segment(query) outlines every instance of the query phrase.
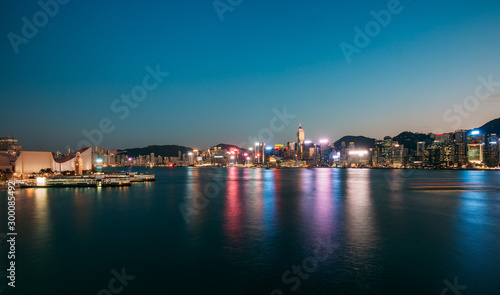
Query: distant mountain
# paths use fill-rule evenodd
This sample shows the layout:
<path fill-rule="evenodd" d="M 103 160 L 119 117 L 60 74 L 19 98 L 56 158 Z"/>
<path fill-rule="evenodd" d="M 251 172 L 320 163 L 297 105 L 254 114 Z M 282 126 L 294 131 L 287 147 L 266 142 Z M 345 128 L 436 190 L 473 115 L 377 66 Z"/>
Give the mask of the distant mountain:
<path fill-rule="evenodd" d="M 211 149 L 215 147 L 221 147 L 219 148 L 224 149 L 229 150 L 230 148 L 241 149 L 241 148 L 235 145 L 221 143 L 215 146 L 211 147 Z"/>
<path fill-rule="evenodd" d="M 140 148 L 131 148 L 117 151 L 122 154 L 126 154 L 132 157 L 136 157 L 140 155 L 148 155 L 153 152 L 157 156 L 159 155 L 163 157 L 177 157 L 180 150 L 182 155 L 192 150 L 192 148 L 178 145 L 151 145 L 151 146 Z M 405 131 L 394 137 L 393 136 L 393 141 L 397 141 L 399 144 L 403 144 L 405 148 L 412 150 L 417 150 L 417 143 L 422 141 L 427 143 L 427 145 L 432 144 L 433 141 L 428 134 L 416 133 Z M 350 142 L 354 142 L 356 148 L 363 149 L 367 149 L 375 147 L 375 139 L 362 136 L 345 136 L 335 142 L 334 144 L 336 148 L 340 148 L 342 142 L 344 142 L 348 147 Z M 500 136 L 500 118 L 492 120 L 478 128 L 484 134 L 495 133 Z M 228 149 L 232 148 L 243 149 L 235 145 L 222 143 L 214 146 L 219 147 L 222 149 Z"/>
<path fill-rule="evenodd" d="M 420 142 L 426 142 L 427 145 L 432 144 L 433 140 L 429 135 L 420 133 L 415 133 L 407 131 L 404 131 L 397 136 L 393 137 L 393 141 L 397 141 L 400 144 L 404 145 L 404 147 L 409 149 L 412 150 L 417 150 L 417 143 Z"/>
<path fill-rule="evenodd" d="M 140 155 L 149 155 L 154 152 L 155 156 L 170 157 L 178 157 L 179 151 L 183 154 L 188 152 L 192 150 L 191 148 L 183 146 L 175 145 L 149 145 L 151 146 L 140 148 L 131 148 L 123 150 L 117 150 L 121 154 L 125 154 L 131 157 L 136 157 Z"/>
<path fill-rule="evenodd" d="M 361 149 L 367 149 L 375 147 L 375 139 L 366 137 L 364 136 L 345 136 L 338 140 L 334 143 L 335 147 L 336 148 L 340 148 L 342 142 L 346 142 L 345 143 L 348 147 L 350 142 L 354 142 L 356 149 L 360 148 Z"/>
<path fill-rule="evenodd" d="M 499 118 L 492 120 L 477 129 L 480 129 L 483 134 L 495 133 L 498 135 L 500 135 L 500 118 Z"/>

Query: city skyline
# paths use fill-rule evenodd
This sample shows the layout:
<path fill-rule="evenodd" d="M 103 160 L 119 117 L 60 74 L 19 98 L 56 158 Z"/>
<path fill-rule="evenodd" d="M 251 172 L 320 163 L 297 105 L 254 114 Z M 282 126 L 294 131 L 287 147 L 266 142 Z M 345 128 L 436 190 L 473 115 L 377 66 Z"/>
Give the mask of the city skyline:
<path fill-rule="evenodd" d="M 156 143 L 125 147 L 115 147 L 111 148 L 104 146 L 98 146 L 110 150 L 122 150 L 142 148 L 153 146 L 177 146 L 190 148 L 192 149 L 205 150 L 221 144 L 232 145 L 245 149 L 251 148 L 255 142 L 259 142 L 263 138 L 254 137 L 250 143 L 250 138 L 239 143 L 239 144 L 233 141 L 223 142 L 219 142 L 215 141 L 207 146 L 196 144 L 192 146 L 185 145 L 181 143 Z M 393 138 L 406 132 L 410 132 L 416 134 L 448 134 L 453 133 L 458 130 L 438 133 L 430 132 L 419 132 L 412 130 L 403 130 L 394 135 L 386 135 L 379 138 L 356 134 L 349 134 L 334 138 L 327 136 L 320 136 L 314 137 L 309 134 L 318 134 L 316 132 L 308 130 L 305 136 L 303 131 L 304 140 L 314 143 L 320 143 L 321 140 L 328 140 L 329 145 L 346 137 L 362 137 L 368 139 L 380 140 L 388 136 Z M 283 141 L 276 140 L 268 141 L 263 141 L 271 145 L 278 144 L 285 144 L 288 142 L 296 142 L 298 138 L 294 138 L 288 134 Z M 19 145 L 23 147 L 23 150 L 31 150 L 36 151 L 40 150 L 49 151 L 49 150 L 45 150 L 39 145 L 33 149 L 29 149 L 29 145 L 25 145 L 19 138 L 11 137 L 20 143 Z M 74 147 L 65 144 L 65 148 L 60 148 L 56 150 L 51 150 L 52 153 L 60 152 L 65 153 L 69 149 L 75 151 Z M 457 129 L 460 130 L 471 130 L 478 129 L 487 124 L 499 120 L 500 117 L 486 122 L 480 126 L 464 129 Z M 79 146 L 79 148 L 96 146 L 98 145 Z M 302 123 L 299 123 L 299 129 L 302 129 Z M 289 124 L 293 128 L 294 124 Z M 297 133 L 297 128 L 293 132 Z"/>
<path fill-rule="evenodd" d="M 179 144 L 187 146 L 208 146 L 221 142 L 238 144 L 268 125 L 277 110 L 285 108 L 296 117 L 281 131 L 274 134 L 274 142 L 287 142 L 295 131 L 298 121 L 307 126 L 311 139 L 340 138 L 345 135 L 361 135 L 374 138 L 396 135 L 405 130 L 424 133 L 475 128 L 498 116 L 500 67 L 496 54 L 500 48 L 499 3 L 495 1 L 439 3 L 427 1 L 401 1 L 345 3 L 311 3 L 294 2 L 286 4 L 246 1 L 222 14 L 210 3 L 152 3 L 92 2 L 59 4 L 45 24 L 36 26 L 33 17 L 45 9 L 34 2 L 2 4 L 2 31 L 4 38 L 0 43 L 1 63 L 0 96 L 5 110 L 1 117 L 1 136 L 14 136 L 28 150 L 60 150 L 68 146 L 76 149 L 79 142 L 87 139 L 84 132 L 99 129 L 101 121 L 109 131 L 98 145 L 111 149 L 145 146 L 152 144 Z M 133 102 L 122 97 L 132 96 L 136 87 L 148 88 L 145 99 Z M 35 25 L 37 33 L 21 42 L 23 29 L 27 22 Z M 345 44 L 356 46 L 363 38 L 367 45 L 350 55 L 345 55 Z M 373 28 L 374 21 L 378 22 L 379 32 L 358 37 L 358 29 Z M 116 5 L 125 8 L 124 14 L 113 14 Z M 480 94 L 488 99 L 473 101 L 468 98 Z"/>
<path fill-rule="evenodd" d="M 500 0 L 270 1 L 256 0 L 130 1 L 18 0 L 0 2 L 0 192 L 0 248 L 5 284 L 0 286 L 0 294 L 121 294 L 397 294 L 491 294 L 497 292 L 500 267 L 500 47 Z"/>

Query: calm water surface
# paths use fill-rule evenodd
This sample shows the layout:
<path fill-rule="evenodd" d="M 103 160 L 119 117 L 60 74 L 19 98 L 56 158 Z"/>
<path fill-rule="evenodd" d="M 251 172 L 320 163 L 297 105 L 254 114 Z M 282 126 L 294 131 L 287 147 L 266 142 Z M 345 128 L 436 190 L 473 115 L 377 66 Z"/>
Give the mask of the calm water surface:
<path fill-rule="evenodd" d="M 189 168 L 155 168 L 156 183 L 138 183 L 126 188 L 93 188 L 25 189 L 17 190 L 17 268 L 16 293 L 5 286 L 5 268 L 8 250 L 4 239 L 0 244 L 1 280 L 0 293 L 13 294 L 108 294 L 108 283 L 115 277 L 110 271 L 125 269 L 127 275 L 135 276 L 122 291 L 120 283 L 114 282 L 122 294 L 458 294 L 447 288 L 457 278 L 459 285 L 468 286 L 461 294 L 500 294 L 500 190 L 500 173 L 476 171 L 418 171 L 351 169 L 284 169 L 280 170 L 225 168 Z M 411 183 L 480 183 L 490 190 L 416 190 L 409 187 Z M 2 197 L 0 203 L 1 232 L 6 232 L 6 198 Z"/>

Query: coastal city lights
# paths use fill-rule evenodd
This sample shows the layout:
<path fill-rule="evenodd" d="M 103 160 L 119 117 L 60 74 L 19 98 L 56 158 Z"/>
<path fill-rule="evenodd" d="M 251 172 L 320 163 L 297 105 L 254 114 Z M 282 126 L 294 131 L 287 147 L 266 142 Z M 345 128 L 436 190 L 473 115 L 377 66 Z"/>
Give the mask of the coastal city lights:
<path fill-rule="evenodd" d="M 73 173 L 79 175 L 96 167 L 139 166 L 149 167 L 160 166 L 174 167 L 179 166 L 230 166 L 253 167 L 344 167 L 435 169 L 495 169 L 499 167 L 500 152 L 498 143 L 499 139 L 496 133 L 482 133 L 478 130 L 459 130 L 450 133 L 436 134 L 425 134 L 405 132 L 395 137 L 388 136 L 383 139 L 369 139 L 348 141 L 349 137 L 344 137 L 330 144 L 328 139 L 319 139 L 317 144 L 310 140 L 303 140 L 306 131 L 301 125 L 297 132 L 296 140 L 280 144 L 257 142 L 254 148 L 247 149 L 227 144 L 216 145 L 208 149 L 193 149 L 177 146 L 185 151 L 177 150 L 172 146 L 164 146 L 165 153 L 157 154 L 151 151 L 141 155 L 133 150 L 107 150 L 101 147 L 89 147 L 76 151 L 69 151 L 65 154 L 58 152 L 54 153 L 41 151 L 23 151 L 15 138 L 7 137 L 0 138 L 0 146 L 4 147 L 0 159 L 4 157 L 9 169 L 19 177 L 35 175 L 41 171 L 48 171 L 54 175 Z M 413 137 L 424 141 L 407 140 Z"/>
<path fill-rule="evenodd" d="M 430 294 L 453 295 L 500 294 L 500 0 L 452 1 L 268 1 L 258 0 L 166 1 L 121 1 L 17 0 L 0 2 L 2 25 L 0 97 L 0 229 L 1 295 L 145 295 L 149 294 L 198 295 Z"/>

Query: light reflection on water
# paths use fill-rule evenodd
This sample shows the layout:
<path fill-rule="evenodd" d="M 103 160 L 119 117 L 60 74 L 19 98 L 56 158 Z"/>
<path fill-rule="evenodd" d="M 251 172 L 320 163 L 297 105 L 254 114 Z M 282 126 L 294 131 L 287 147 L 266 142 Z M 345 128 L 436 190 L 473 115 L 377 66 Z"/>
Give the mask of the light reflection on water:
<path fill-rule="evenodd" d="M 367 169 L 348 169 L 346 187 L 347 185 L 347 193 L 345 201 L 345 208 L 347 215 L 347 238 L 351 246 L 357 249 L 362 257 L 375 246 L 373 244 L 375 239 L 374 234 L 374 228 L 376 228 L 373 218 L 371 189 L 370 184 L 371 179 L 370 174 L 371 170 Z"/>
<path fill-rule="evenodd" d="M 276 287 L 289 288 L 281 279 L 283 272 L 310 255 L 318 238 L 330 237 L 341 246 L 304 282 L 296 294 L 334 293 L 341 294 L 371 293 L 388 294 L 410 287 L 422 294 L 440 294 L 444 279 L 458 276 L 472 294 L 487 293 L 493 289 L 496 274 L 500 273 L 500 195 L 498 190 L 410 190 L 409 184 L 415 182 L 453 182 L 484 183 L 491 187 L 499 186 L 500 174 L 495 172 L 465 171 L 416 171 L 410 174 L 399 170 L 339 169 L 286 169 L 194 168 L 154 168 L 157 179 L 155 183 L 134 183 L 131 187 L 91 189 L 19 189 L 17 209 L 20 261 L 24 266 L 19 275 L 37 283 L 37 288 L 24 285 L 26 294 L 35 294 L 38 288 L 60 290 L 77 285 L 84 286 L 74 294 L 95 294 L 108 281 L 110 269 L 124 266 L 131 267 L 138 279 L 126 290 L 132 294 L 164 291 L 158 280 L 158 275 L 175 290 L 184 290 L 186 294 L 209 293 L 206 288 L 223 295 L 228 288 L 232 294 L 267 294 Z M 194 212 L 187 223 L 178 209 L 183 203 Z M 208 197 L 206 187 L 218 187 L 217 194 Z M 50 277 L 64 277 L 64 281 L 54 282 Z M 1 212 L 0 219 L 5 220 L 5 212 Z"/>

